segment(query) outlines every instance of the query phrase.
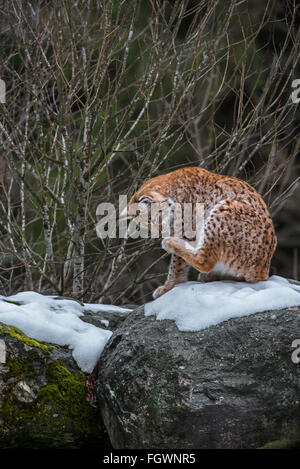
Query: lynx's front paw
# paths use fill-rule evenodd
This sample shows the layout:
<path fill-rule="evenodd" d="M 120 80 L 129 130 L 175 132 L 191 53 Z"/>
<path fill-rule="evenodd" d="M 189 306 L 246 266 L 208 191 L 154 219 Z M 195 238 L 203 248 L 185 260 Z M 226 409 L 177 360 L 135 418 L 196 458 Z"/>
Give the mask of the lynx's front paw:
<path fill-rule="evenodd" d="M 179 238 L 175 237 L 167 237 L 162 240 L 162 248 L 169 253 L 174 253 L 176 249 L 180 249 L 183 242 L 184 241 Z"/>
<path fill-rule="evenodd" d="M 154 291 L 152 295 L 153 299 L 155 299 L 161 296 L 165 293 L 169 291 L 172 287 L 166 287 L 165 285 L 161 285 Z"/>

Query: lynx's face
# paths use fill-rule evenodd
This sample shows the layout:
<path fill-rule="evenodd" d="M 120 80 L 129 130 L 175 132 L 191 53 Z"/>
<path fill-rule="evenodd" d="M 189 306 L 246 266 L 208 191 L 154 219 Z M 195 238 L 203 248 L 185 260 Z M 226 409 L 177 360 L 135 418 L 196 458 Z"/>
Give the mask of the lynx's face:
<path fill-rule="evenodd" d="M 174 203 L 170 198 L 154 190 L 149 190 L 142 188 L 134 194 L 127 206 L 121 213 L 119 219 L 122 220 L 126 219 L 129 220 L 134 220 L 139 223 L 140 227 L 151 231 L 151 235 L 155 237 L 161 237 L 165 230 L 165 225 L 170 223 L 172 220 L 172 207 Z"/>

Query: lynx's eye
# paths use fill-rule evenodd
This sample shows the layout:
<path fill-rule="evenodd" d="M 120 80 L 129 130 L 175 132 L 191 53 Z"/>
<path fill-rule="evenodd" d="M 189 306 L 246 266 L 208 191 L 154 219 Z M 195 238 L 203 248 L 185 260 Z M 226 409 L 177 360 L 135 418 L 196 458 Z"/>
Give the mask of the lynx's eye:
<path fill-rule="evenodd" d="M 139 200 L 139 201 L 137 202 L 142 203 L 148 206 L 151 204 L 151 199 L 147 198 L 149 197 L 142 196 Z"/>

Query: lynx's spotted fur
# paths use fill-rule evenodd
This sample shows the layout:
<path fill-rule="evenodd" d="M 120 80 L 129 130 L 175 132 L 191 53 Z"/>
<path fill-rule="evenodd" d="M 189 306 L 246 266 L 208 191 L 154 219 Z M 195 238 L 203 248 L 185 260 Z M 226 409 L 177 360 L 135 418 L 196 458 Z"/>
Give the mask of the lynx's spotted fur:
<path fill-rule="evenodd" d="M 182 204 L 186 202 L 204 204 L 204 234 L 201 244 L 196 248 L 191 245 L 187 239 L 175 237 L 167 237 L 163 239 L 162 247 L 172 254 L 167 280 L 164 285 L 157 288 L 153 295 L 155 299 L 172 288 L 179 282 L 183 281 L 186 264 L 191 265 L 200 272 L 218 275 L 222 278 L 233 278 L 250 282 L 255 282 L 268 279 L 270 264 L 277 242 L 273 224 L 266 205 L 262 198 L 248 183 L 233 177 L 219 175 L 197 167 L 186 167 L 170 173 L 153 178 L 145 182 L 132 198 L 128 205 L 128 209 L 132 203 L 145 202 L 149 206 L 154 202 L 170 201 Z"/>

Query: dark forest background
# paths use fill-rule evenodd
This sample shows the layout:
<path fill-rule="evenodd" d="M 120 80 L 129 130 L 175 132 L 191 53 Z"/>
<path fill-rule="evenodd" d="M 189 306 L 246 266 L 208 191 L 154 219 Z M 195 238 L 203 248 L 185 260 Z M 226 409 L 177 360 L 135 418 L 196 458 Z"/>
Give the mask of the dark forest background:
<path fill-rule="evenodd" d="M 6 295 L 25 290 L 76 297 L 87 302 L 142 303 L 151 299 L 151 292 L 164 281 L 168 265 L 168 255 L 161 249 L 159 241 L 111 239 L 100 240 L 96 235 L 96 207 L 102 201 L 112 202 L 118 207 L 118 194 L 131 194 L 148 178 L 188 165 L 197 165 L 213 171 L 242 178 L 254 186 L 269 206 L 278 237 L 278 247 L 272 263 L 272 273 L 298 279 L 300 275 L 300 117 L 299 106 L 291 100 L 293 80 L 300 79 L 300 7 L 294 0 L 199 0 L 132 0 L 42 1 L 0 0 L 0 77 L 6 83 L 6 104 L 0 104 L 0 293 Z"/>

